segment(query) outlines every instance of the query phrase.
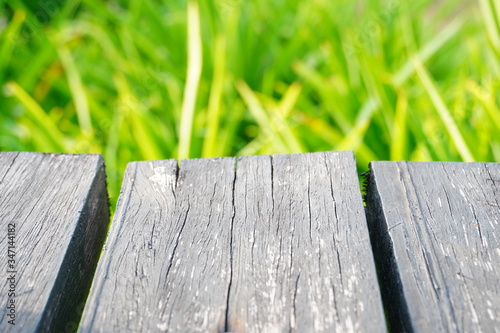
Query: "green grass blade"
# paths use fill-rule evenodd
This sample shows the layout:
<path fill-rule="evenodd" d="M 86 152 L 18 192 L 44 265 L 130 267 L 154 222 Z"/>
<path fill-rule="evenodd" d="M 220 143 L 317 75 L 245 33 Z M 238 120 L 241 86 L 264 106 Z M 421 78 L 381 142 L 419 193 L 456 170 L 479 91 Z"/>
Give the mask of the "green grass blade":
<path fill-rule="evenodd" d="M 276 151 L 279 151 L 281 153 L 285 153 L 289 151 L 286 143 L 281 136 L 274 125 L 274 122 L 270 118 L 267 113 L 262 106 L 257 97 L 247 84 L 243 81 L 236 82 L 236 87 L 243 99 L 247 105 L 250 112 L 258 123 L 260 129 L 264 135 L 276 147 Z M 261 139 L 259 142 L 265 143 L 266 141 Z"/>
<path fill-rule="evenodd" d="M 14 48 L 20 39 L 19 32 L 25 19 L 26 15 L 23 10 L 17 10 L 14 14 L 13 18 L 7 26 L 5 30 L 0 34 L 0 82 L 3 82 L 6 69 L 11 59 L 13 52 Z"/>
<path fill-rule="evenodd" d="M 178 158 L 181 160 L 190 157 L 190 148 L 192 137 L 193 122 L 196 104 L 198 88 L 202 69 L 202 48 L 200 30 L 200 21 L 198 5 L 196 1 L 189 1 L 188 6 L 188 64 L 186 85 L 185 85 L 179 132 L 179 145 Z"/>
<path fill-rule="evenodd" d="M 372 98 L 367 100 L 360 111 L 358 117 L 354 126 L 351 130 L 348 135 L 345 136 L 343 140 L 336 145 L 335 150 L 356 150 L 363 141 L 364 134 L 365 134 L 370 124 L 373 115 L 379 106 L 376 99 Z"/>
<path fill-rule="evenodd" d="M 390 156 L 391 160 L 405 160 L 405 148 L 408 135 L 407 134 L 406 121 L 407 123 L 408 100 L 404 92 L 400 92 L 398 95 L 398 100 L 396 106 L 396 112 L 392 129 L 391 145 L 390 150 Z"/>
<path fill-rule="evenodd" d="M 483 87 L 480 86 L 475 82 L 469 79 L 466 84 L 467 88 L 473 95 L 482 105 L 487 112 L 493 123 L 496 127 L 496 131 L 500 131 L 500 110 L 497 105 L 495 101 L 495 95 L 488 91 Z"/>
<path fill-rule="evenodd" d="M 59 130 L 50 117 L 32 97 L 26 93 L 26 91 L 15 82 L 11 81 L 4 86 L 6 93 L 15 96 L 24 106 L 26 111 L 26 115 L 40 130 L 44 135 L 43 139 L 51 143 L 47 148 L 55 152 L 66 152 L 67 150 L 64 144 L 64 135 Z"/>
<path fill-rule="evenodd" d="M 443 29 L 432 39 L 413 56 L 417 58 L 422 62 L 425 62 L 439 51 L 444 44 L 445 44 L 458 34 L 463 24 L 463 20 L 460 18 L 456 18 Z M 393 76 L 392 82 L 395 87 L 399 87 L 413 74 L 415 69 L 412 63 L 409 59 Z"/>
<path fill-rule="evenodd" d="M 412 62 L 419 77 L 436 110 L 451 138 L 463 161 L 468 162 L 474 161 L 474 158 L 465 141 L 450 112 L 443 101 L 441 96 L 431 78 L 420 61 L 416 57 Z"/>
<path fill-rule="evenodd" d="M 66 72 L 66 75 L 75 106 L 77 116 L 81 131 L 83 135 L 88 137 L 92 136 L 93 130 L 87 98 L 87 96 L 78 71 L 74 61 L 68 49 L 61 45 L 58 50 L 59 57 Z"/>
<path fill-rule="evenodd" d="M 143 107 L 133 94 L 124 76 L 122 75 L 117 75 L 115 79 L 119 92 L 118 109 L 117 111 L 124 114 L 129 125 L 133 130 L 132 136 L 135 142 L 135 146 L 139 149 L 143 159 L 152 160 L 160 159 L 162 156 L 161 150 L 159 146 L 162 143 L 155 139 L 153 132 L 149 127 L 148 124 L 152 122 L 148 117 L 147 113 L 144 111 Z M 117 121 L 121 121 L 118 115 Z"/>
<path fill-rule="evenodd" d="M 305 149 L 288 123 L 287 118 L 292 111 L 300 95 L 302 89 L 301 85 L 297 83 L 294 83 L 289 86 L 283 97 L 277 105 L 273 101 L 273 105 L 269 107 L 273 115 L 272 120 L 275 125 L 276 130 L 281 133 L 289 148 L 289 153 L 300 153 L 305 151 Z"/>
<path fill-rule="evenodd" d="M 222 111 L 221 98 L 222 98 L 226 61 L 225 62 L 226 45 L 224 37 L 219 35 L 216 40 L 215 44 L 214 67 L 214 72 L 207 113 L 207 131 L 203 145 L 202 156 L 205 157 L 216 157 L 218 132 L 220 125 L 220 119 Z"/>
<path fill-rule="evenodd" d="M 481 9 L 483 15 L 484 21 L 487 31 L 489 40 L 491 44 L 496 55 L 500 58 L 500 33 L 499 18 L 500 4 L 498 4 L 498 1 L 492 0 L 479 0 Z"/>

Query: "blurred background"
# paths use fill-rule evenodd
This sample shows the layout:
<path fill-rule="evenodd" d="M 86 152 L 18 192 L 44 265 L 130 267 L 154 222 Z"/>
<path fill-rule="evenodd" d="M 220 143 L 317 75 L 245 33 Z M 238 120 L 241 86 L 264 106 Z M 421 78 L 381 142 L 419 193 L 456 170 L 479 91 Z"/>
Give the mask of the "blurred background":
<path fill-rule="evenodd" d="M 330 150 L 354 150 L 360 172 L 365 171 L 372 160 L 461 161 L 500 161 L 500 0 L 458 1 L 294 0 L 163 0 L 108 1 L 86 0 L 0 0 L 0 150 L 81 153 L 101 153 L 105 158 L 111 202 L 116 203 L 126 163 L 141 160 L 306 152 Z"/>

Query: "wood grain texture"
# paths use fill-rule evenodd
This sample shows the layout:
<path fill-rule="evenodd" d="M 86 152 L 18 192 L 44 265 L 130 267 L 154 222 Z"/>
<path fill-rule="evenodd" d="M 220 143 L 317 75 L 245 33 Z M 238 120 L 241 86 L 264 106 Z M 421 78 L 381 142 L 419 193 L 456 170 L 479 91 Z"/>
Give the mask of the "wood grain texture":
<path fill-rule="evenodd" d="M 277 332 L 386 331 L 385 322 L 353 156 L 350 152 L 336 153 L 332 152 L 297 155 L 241 157 L 237 162 L 233 158 L 184 160 L 176 178 L 176 161 L 162 161 L 131 163 L 127 170 L 117 210 L 80 327 L 81 332 L 129 331 L 208 332 Z"/>
<path fill-rule="evenodd" d="M 354 160 L 351 152 L 329 152 L 294 155 L 282 155 L 241 158 L 238 163 L 235 192 L 235 215 L 233 235 L 233 272 L 228 311 L 228 329 L 237 332 L 382 332 L 386 330 L 385 322 Z"/>
<path fill-rule="evenodd" d="M 2 152 L 0 156 L 0 223 L 3 234 L 0 238 L 0 262 L 4 268 L 0 285 L 2 292 L 0 311 L 0 332 L 17 331 L 64 332 L 76 330 L 104 240 L 109 220 L 109 212 L 103 158 L 97 155 L 80 155 Z M 8 242 L 7 233 L 9 224 L 15 224 L 15 258 L 16 282 L 15 295 L 16 313 L 15 326 L 9 324 L 6 309 L 8 285 L 7 276 Z"/>
<path fill-rule="evenodd" d="M 129 163 L 126 170 L 117 207 L 96 273 L 80 326 L 80 331 L 98 331 L 147 332 L 158 307 L 157 303 L 160 296 L 158 289 L 163 283 L 164 279 L 160 272 L 161 268 L 168 266 L 170 253 L 164 253 L 165 249 L 172 251 L 180 227 L 174 224 L 171 218 L 175 203 L 175 188 L 177 168 L 177 162 L 173 160 L 167 161 L 143 162 Z"/>
<path fill-rule="evenodd" d="M 179 332 L 205 332 L 224 330 L 227 296 L 230 280 L 230 242 L 233 213 L 233 186 L 235 174 L 233 158 L 184 160 L 176 181 L 177 164 L 175 160 L 132 163 L 128 166 L 117 210 L 80 327 L 81 332 L 127 331 L 132 332 L 164 331 Z"/>
<path fill-rule="evenodd" d="M 391 326 L 398 331 L 435 332 L 500 332 L 500 277 L 499 273 L 500 261 L 500 205 L 500 164 L 487 163 L 395 162 L 372 162 L 367 199 L 370 226 L 376 259 L 381 269 L 384 301 L 389 311 Z"/>

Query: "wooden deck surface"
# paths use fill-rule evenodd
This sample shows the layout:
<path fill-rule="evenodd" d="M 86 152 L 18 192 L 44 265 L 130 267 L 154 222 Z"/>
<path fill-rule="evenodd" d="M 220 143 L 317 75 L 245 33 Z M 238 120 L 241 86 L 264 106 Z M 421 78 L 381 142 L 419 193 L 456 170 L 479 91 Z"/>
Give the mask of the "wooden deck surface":
<path fill-rule="evenodd" d="M 4 234 L 0 239 L 0 263 L 4 266 L 0 295 L 0 331 L 85 332 L 482 332 L 500 332 L 500 163 L 372 162 L 366 181 L 368 186 L 363 204 L 353 152 L 323 152 L 306 154 L 183 160 L 179 168 L 176 160 L 133 162 L 127 167 L 118 204 L 100 260 L 99 256 L 109 220 L 103 160 L 97 155 L 74 155 L 27 153 L 0 153 L 0 221 Z M 15 224 L 15 296 L 10 298 L 9 248 L 11 224 Z M 16 303 L 15 327 L 9 323 L 9 302 L 13 297 Z M 92 278 L 91 292 L 85 302 Z"/>

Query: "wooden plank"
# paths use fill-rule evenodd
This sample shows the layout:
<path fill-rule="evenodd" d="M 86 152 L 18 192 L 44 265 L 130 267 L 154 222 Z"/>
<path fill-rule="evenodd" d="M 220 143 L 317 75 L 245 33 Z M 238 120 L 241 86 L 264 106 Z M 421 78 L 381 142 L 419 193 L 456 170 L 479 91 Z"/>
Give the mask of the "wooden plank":
<path fill-rule="evenodd" d="M 500 275 L 498 271 L 500 260 L 499 224 L 500 218 L 500 164 L 487 163 L 395 162 L 372 162 L 367 196 L 368 214 L 376 260 L 381 269 L 384 302 L 387 307 L 391 326 L 397 331 L 436 332 L 500 332 Z"/>
<path fill-rule="evenodd" d="M 233 211 L 233 186 L 235 174 L 233 158 L 184 160 L 176 183 L 177 162 L 173 160 L 131 163 L 127 169 L 122 192 L 105 250 L 99 265 L 90 296 L 82 320 L 80 330 L 86 332 L 126 331 L 131 332 L 165 331 L 184 332 L 205 332 L 224 330 L 227 296 L 230 280 L 230 242 Z"/>
<path fill-rule="evenodd" d="M 183 160 L 176 185 L 176 161 L 162 161 L 131 163 L 127 170 L 117 210 L 80 327 L 80 332 L 119 331 L 219 332 L 230 331 L 270 332 L 283 331 L 385 331 L 385 322 L 352 152 L 340 153 L 323 153 L 272 157 L 264 156 L 240 158 L 235 172 L 235 160 L 231 158 Z"/>
<path fill-rule="evenodd" d="M 109 222 L 109 212 L 103 158 L 97 155 L 80 155 L 25 153 L 0 153 L 0 220 L 2 235 L 0 239 L 0 262 L 3 268 L 1 281 L 0 331 L 35 331 L 46 332 L 75 331 L 78 325 Z"/>
<path fill-rule="evenodd" d="M 235 215 L 233 235 L 233 272 L 228 311 L 228 330 L 242 332 L 381 332 L 386 330 L 384 316 L 369 239 L 354 158 L 351 152 L 327 152 L 295 155 L 282 155 L 241 158 L 238 163 L 235 193 Z"/>
<path fill-rule="evenodd" d="M 80 326 L 81 332 L 115 331 L 129 332 L 154 331 L 153 315 L 157 313 L 158 303 L 164 283 L 162 268 L 168 265 L 180 227 L 179 223 L 175 223 L 171 218 L 175 204 L 175 188 L 177 169 L 177 163 L 174 159 L 165 161 L 141 162 L 129 163 L 126 170 L 117 207 L 98 267 Z"/>

